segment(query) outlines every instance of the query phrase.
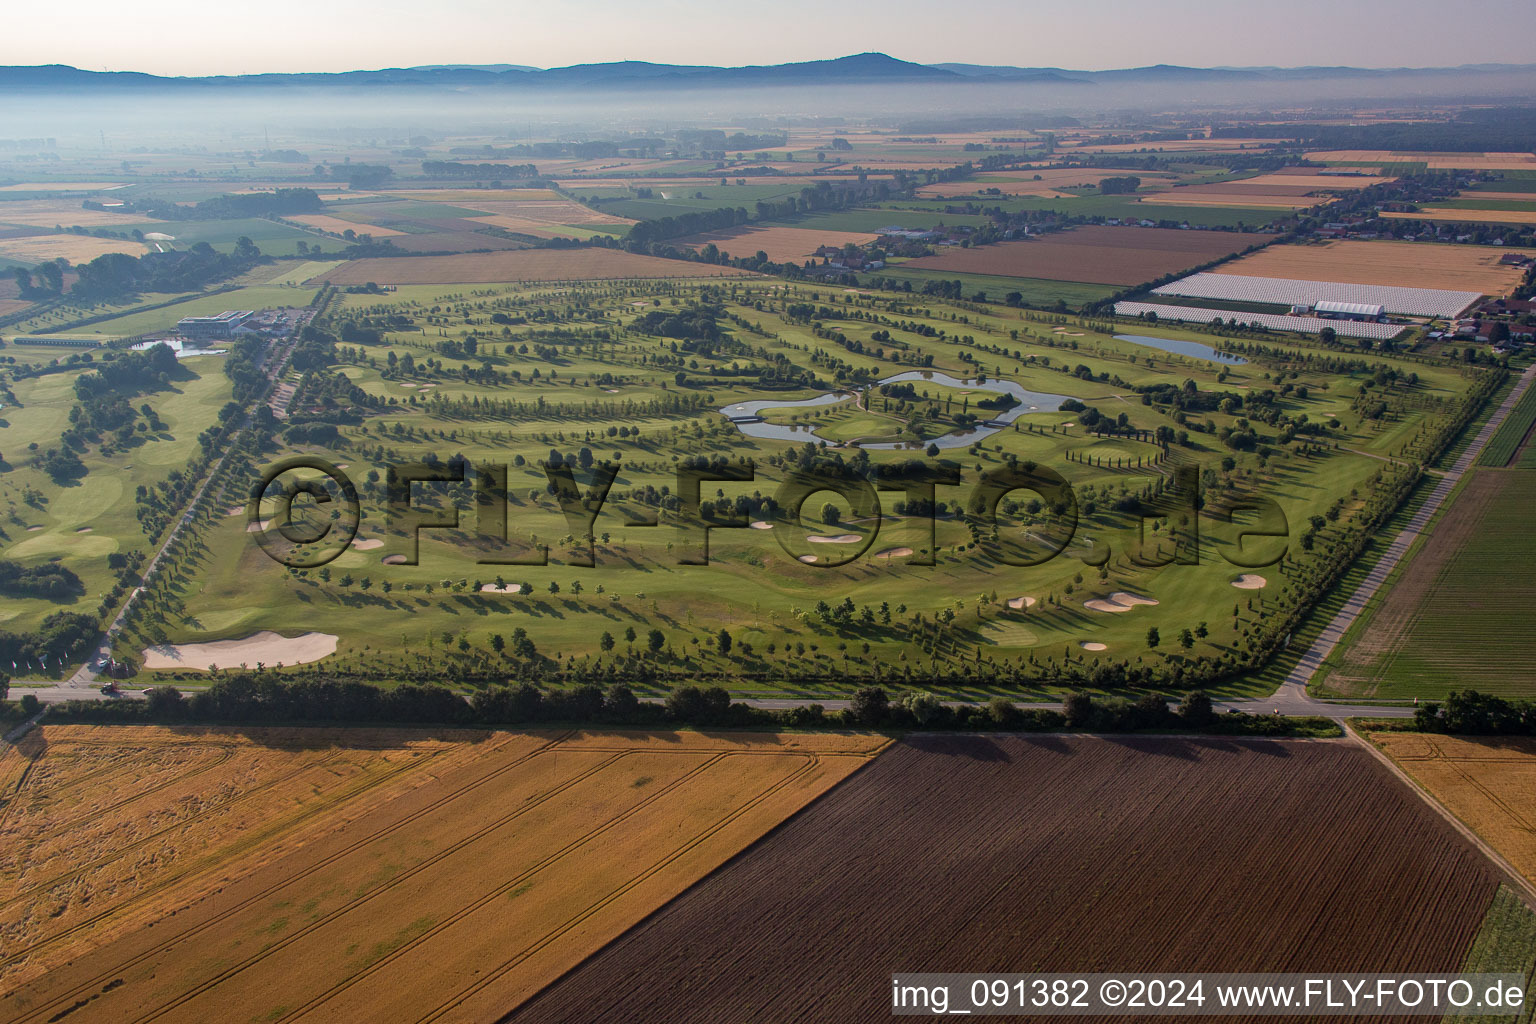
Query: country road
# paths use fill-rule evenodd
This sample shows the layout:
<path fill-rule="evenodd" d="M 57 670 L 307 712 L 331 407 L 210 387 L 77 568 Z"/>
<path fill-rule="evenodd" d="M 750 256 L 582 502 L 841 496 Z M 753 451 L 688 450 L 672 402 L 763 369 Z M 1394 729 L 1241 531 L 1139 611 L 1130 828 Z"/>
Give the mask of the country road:
<path fill-rule="evenodd" d="M 1275 700 L 1289 703 L 1309 701 L 1308 684 L 1319 667 L 1329 656 L 1447 499 L 1521 396 L 1536 378 L 1536 365 L 1526 369 L 1508 396 L 1494 412 L 1462 454 L 1440 478 L 1433 491 L 1399 534 L 1391 541 L 1381 558 L 1305 652 L 1282 683 L 1275 696 Z"/>

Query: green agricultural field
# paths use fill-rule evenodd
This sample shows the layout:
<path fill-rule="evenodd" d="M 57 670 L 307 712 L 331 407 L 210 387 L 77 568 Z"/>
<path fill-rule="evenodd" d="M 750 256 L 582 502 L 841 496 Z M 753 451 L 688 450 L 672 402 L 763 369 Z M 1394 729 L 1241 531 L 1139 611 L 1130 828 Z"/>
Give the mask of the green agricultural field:
<path fill-rule="evenodd" d="M 619 674 L 643 685 L 716 677 L 740 692 L 842 694 L 857 678 L 899 679 L 953 693 L 1058 693 L 1073 682 L 1102 689 L 1127 676 L 1165 686 L 1243 655 L 1297 603 L 1304 583 L 1392 467 L 1369 452 L 1377 422 L 1352 412 L 1361 390 L 1383 404 L 1395 430 L 1426 428 L 1467 384 L 1458 374 L 1382 356 L 1345 364 L 1305 340 L 1232 368 L 1116 340 L 1098 324 L 995 306 L 757 281 L 722 285 L 661 282 L 544 286 L 415 286 L 385 295 L 339 295 L 322 327 L 338 336 L 331 367 L 310 374 L 264 446 L 238 445 L 189 557 L 144 600 L 153 611 L 119 638 L 119 653 L 139 659 L 155 645 L 322 631 L 339 639 L 324 669 L 387 683 L 419 678 L 575 680 Z M 324 566 L 289 570 L 262 553 L 238 509 L 262 466 L 306 452 L 345 466 L 363 501 L 359 542 Z M 950 444 L 956 415 L 975 411 L 981 386 L 920 377 L 910 398 L 880 392 L 808 412 L 789 403 L 912 370 L 1007 381 L 1079 404 L 1029 409 L 1011 426 L 939 451 L 863 448 L 919 422 L 924 439 Z M 1220 558 L 1232 525 L 1193 513 L 1159 497 L 1178 466 L 1193 466 L 1212 510 L 1222 494 L 1265 494 L 1293 528 L 1285 564 L 1241 569 Z M 833 491 L 813 492 L 795 517 L 779 505 L 786 482 L 806 467 L 862 473 L 911 460 L 947 464 L 963 483 L 938 487 L 932 525 L 900 490 L 879 494 L 881 517 Z M 464 485 L 416 485 L 414 501 L 422 508 L 459 506 L 459 528 L 422 530 L 417 564 L 398 564 L 408 542 L 387 528 L 382 480 L 390 465 L 431 456 L 469 461 Z M 1001 562 L 974 490 L 983 474 L 1034 464 L 1070 481 L 1079 517 L 1069 539 L 1062 504 L 1017 490 L 998 503 L 998 538 L 1063 552 L 1033 567 Z M 702 482 L 703 512 L 772 527 L 711 530 L 707 565 L 679 491 L 682 459 L 752 462 L 753 479 Z M 507 465 L 508 543 L 481 532 L 472 484 L 480 466 Z M 574 464 L 573 481 L 588 491 L 605 464 L 616 474 L 605 500 L 561 510 L 542 466 L 555 453 Z M 747 434 L 716 410 L 743 400 L 768 400 L 764 420 L 813 428 L 789 441 Z M 1142 398 L 1136 389 L 1160 385 L 1210 404 L 1195 414 Z M 1327 426 L 1323 445 L 1277 435 L 1302 413 Z M 1146 327 L 1134 332 L 1216 343 L 1213 334 Z M 1136 509 L 1156 499 L 1167 503 L 1143 524 Z M 1160 564 L 1198 548 L 1200 565 Z M 1253 429 L 1254 447 L 1223 439 Z M 159 670 L 195 683 L 204 674 Z"/>
<path fill-rule="evenodd" d="M 1083 283 L 916 269 L 906 269 L 899 262 L 865 277 L 866 282 L 875 278 L 912 282 L 915 292 L 931 282 L 960 281 L 967 298 L 979 291 L 995 302 L 1012 292 L 1019 292 L 1024 304 L 1040 308 L 1052 307 L 1059 301 L 1074 309 L 1106 298 L 1115 293 L 1114 287 Z"/>
<path fill-rule="evenodd" d="M 1066 215 L 1140 220 L 1186 222 L 1197 227 L 1260 227 L 1286 215 L 1290 211 L 1259 208 L 1229 207 L 1203 207 L 1140 203 L 1131 198 L 1120 196 L 1083 195 L 1067 199 L 1021 197 L 1011 201 L 1010 210 L 1052 210 Z M 982 199 L 982 205 L 992 205 Z"/>
<path fill-rule="evenodd" d="M 187 249 L 200 242 L 206 242 L 222 252 L 232 252 L 239 237 L 248 237 L 265 254 L 273 256 L 291 256 L 297 253 L 297 245 L 301 240 L 306 244 L 326 241 L 295 227 L 263 219 L 241 219 L 234 220 L 178 221 L 156 228 L 161 232 L 172 235 L 176 249 Z"/>
<path fill-rule="evenodd" d="M 1536 654 L 1536 645 L 1523 623 L 1534 594 L 1526 567 L 1536 550 L 1528 525 L 1530 503 L 1536 500 L 1536 474 L 1527 469 L 1480 468 L 1473 471 L 1435 522 L 1432 533 L 1417 545 L 1319 673 L 1325 693 L 1393 698 L 1440 698 L 1453 689 L 1472 689 L 1509 697 L 1530 697 L 1533 692 L 1529 667 Z"/>
<path fill-rule="evenodd" d="M 1483 466 L 1499 467 L 1508 466 L 1536 423 L 1536 390 L 1527 390 L 1516 404 L 1485 447 L 1477 462 Z"/>
<path fill-rule="evenodd" d="M 894 226 L 917 230 L 927 230 L 941 225 L 981 227 L 992 223 L 988 217 L 970 214 L 950 214 L 937 211 L 912 208 L 904 203 L 898 208 L 867 208 L 810 214 L 792 219 L 770 222 L 795 227 L 834 231 L 873 232 L 885 227 Z"/>
<path fill-rule="evenodd" d="M 183 360 L 169 385 L 131 397 L 135 408 L 144 403 L 155 409 L 162 428 L 136 431 L 129 445 L 114 444 L 105 456 L 101 444 L 90 444 L 80 458 L 88 472 L 74 481 L 58 483 L 37 467 L 33 444 L 41 451 L 57 446 L 77 401 L 73 382 L 84 369 L 9 382 L 12 401 L 5 400 L 0 419 L 0 558 L 29 567 L 56 561 L 78 575 L 83 583 L 83 593 L 64 603 L 7 594 L 0 606 L 0 629 L 22 631 L 34 628 L 49 613 L 60 610 L 94 613 L 101 596 L 110 590 L 117 574 L 108 567 L 109 555 L 149 549 L 137 516 L 136 488 L 156 486 L 187 464 L 198 451 L 196 436 L 216 423 L 219 410 L 231 399 L 230 383 L 223 372 L 223 357 L 208 356 Z"/>

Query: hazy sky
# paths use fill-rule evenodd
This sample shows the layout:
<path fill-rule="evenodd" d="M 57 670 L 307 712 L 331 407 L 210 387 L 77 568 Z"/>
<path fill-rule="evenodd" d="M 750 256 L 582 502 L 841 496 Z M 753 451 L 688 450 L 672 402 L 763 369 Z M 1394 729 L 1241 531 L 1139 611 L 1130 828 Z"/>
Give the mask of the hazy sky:
<path fill-rule="evenodd" d="M 1529 0 L 1302 0 L 1262 4 L 1249 0 L 1101 0 L 1082 6 L 1035 0 L 887 0 L 879 4 L 798 0 L 745 4 L 719 0 L 433 0 L 265 0 L 256 6 L 191 0 L 71 0 L 66 6 L 21 2 L 8 11 L 0 41 L 0 65 L 63 63 L 96 70 L 137 70 L 167 75 L 367 69 L 443 63 L 510 63 L 544 67 L 627 59 L 696 64 L 755 64 L 829 58 L 873 49 L 922 63 L 959 62 L 1096 69 L 1173 63 L 1198 66 L 1340 64 L 1374 67 L 1536 62 L 1536 5 Z"/>

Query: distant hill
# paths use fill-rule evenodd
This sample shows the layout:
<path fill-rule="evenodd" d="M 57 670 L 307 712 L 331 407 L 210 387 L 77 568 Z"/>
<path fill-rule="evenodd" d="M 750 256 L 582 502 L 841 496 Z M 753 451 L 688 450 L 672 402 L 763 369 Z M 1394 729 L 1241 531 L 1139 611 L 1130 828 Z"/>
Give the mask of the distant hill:
<path fill-rule="evenodd" d="M 899 60 L 882 53 L 864 53 L 827 60 L 744 67 L 693 66 L 626 61 L 541 69 L 509 64 L 455 64 L 332 73 L 267 74 L 201 77 L 164 77 L 132 72 L 93 72 L 62 65 L 0 67 L 0 92 L 84 92 L 101 89 L 141 91 L 309 87 L 381 88 L 406 86 L 421 87 L 507 89 L 650 89 L 831 85 L 862 83 L 978 84 L 1156 84 L 1287 81 L 1404 76 L 1490 75 L 1536 71 L 1536 65 L 1468 65 L 1456 68 L 1366 69 L 1345 67 L 1259 68 L 1218 67 L 1194 68 L 1166 65 L 1098 71 L 945 63 L 927 65 Z"/>

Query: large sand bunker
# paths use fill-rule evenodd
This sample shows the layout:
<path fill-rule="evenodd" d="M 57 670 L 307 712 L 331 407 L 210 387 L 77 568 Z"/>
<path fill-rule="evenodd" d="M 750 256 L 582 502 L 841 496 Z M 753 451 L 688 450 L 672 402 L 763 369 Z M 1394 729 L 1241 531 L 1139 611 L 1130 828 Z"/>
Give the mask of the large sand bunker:
<path fill-rule="evenodd" d="M 1100 642 L 1081 641 L 1080 646 L 1083 650 L 1096 652 L 1107 650 L 1107 645 Z"/>
<path fill-rule="evenodd" d="M 1250 590 L 1263 589 L 1267 584 L 1266 577 L 1254 574 L 1243 574 L 1231 582 L 1231 586 L 1239 589 Z"/>
<path fill-rule="evenodd" d="M 337 647 L 338 636 L 331 634 L 312 632 L 289 638 L 271 631 L 262 631 L 246 638 L 199 643 L 154 645 L 144 650 L 144 669 L 184 669 L 207 670 L 214 666 L 229 667 L 264 665 L 294 665 L 317 661 L 334 653 Z"/>
<path fill-rule="evenodd" d="M 854 534 L 843 534 L 835 536 L 808 536 L 808 541 L 812 543 L 831 544 L 849 544 L 856 543 L 863 539 L 860 535 Z"/>
<path fill-rule="evenodd" d="M 1084 607 L 1090 610 L 1111 613 L 1122 613 L 1131 611 L 1136 605 L 1156 605 L 1160 603 L 1157 599 L 1147 598 L 1121 591 L 1116 591 L 1104 599 L 1092 599 L 1084 602 Z"/>
<path fill-rule="evenodd" d="M 379 539 L 372 539 L 354 538 L 351 542 L 351 546 L 358 550 L 368 550 L 382 547 L 384 542 Z"/>
<path fill-rule="evenodd" d="M 765 521 L 755 521 L 749 524 L 751 528 L 757 530 L 769 530 L 773 529 L 773 524 Z"/>
<path fill-rule="evenodd" d="M 895 557 L 907 557 L 913 555 L 913 550 L 909 547 L 897 547 L 883 550 L 876 553 L 875 557 L 883 557 L 887 559 Z"/>
<path fill-rule="evenodd" d="M 1021 610 L 1026 609 L 1034 605 L 1037 601 L 1036 597 L 1022 596 L 1008 600 L 1007 605 L 1009 609 L 1016 610 Z"/>

